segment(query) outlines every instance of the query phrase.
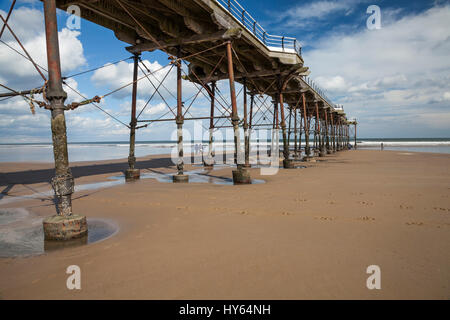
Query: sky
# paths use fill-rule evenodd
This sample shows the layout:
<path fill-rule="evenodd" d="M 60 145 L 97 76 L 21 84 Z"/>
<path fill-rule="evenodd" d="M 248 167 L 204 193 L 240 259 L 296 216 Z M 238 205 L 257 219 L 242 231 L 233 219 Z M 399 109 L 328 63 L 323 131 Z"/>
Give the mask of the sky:
<path fill-rule="evenodd" d="M 358 136 L 365 138 L 381 138 L 450 137 L 450 1 L 340 0 L 299 1 L 291 0 L 240 0 L 241 5 L 271 34 L 296 37 L 302 45 L 302 57 L 311 72 L 310 76 L 327 94 L 332 102 L 343 105 L 348 118 L 358 120 Z M 58 24 L 62 72 L 66 76 L 129 58 L 130 54 L 124 49 L 128 44 L 117 40 L 112 31 L 81 19 L 80 29 L 69 29 L 66 24 L 70 15 L 58 10 Z M 51 142 L 50 111 L 37 108 L 35 116 L 31 114 L 29 105 L 22 97 L 0 100 L 0 143 Z M 129 129 L 90 104 L 66 113 L 69 142 L 106 141 L 127 141 Z M 10 20 L 10 25 L 35 61 L 43 67 L 47 66 L 42 2 L 34 0 L 18 0 Z M 92 72 L 68 78 L 67 84 L 89 98 L 106 93 L 132 81 L 132 61 L 128 59 Z M 43 82 L 31 63 L 0 42 L 0 83 L 17 90 L 24 90 L 43 86 Z M 163 92 L 164 100 L 156 94 L 142 113 L 141 120 L 173 116 L 165 105 L 175 106 L 176 76 L 173 69 L 165 78 Z M 101 100 L 100 106 L 123 123 L 130 123 L 131 86 Z M 138 130 L 137 140 L 174 140 L 175 123 L 163 122 Z M 158 51 L 141 55 L 150 71 L 160 70 L 154 75 L 161 81 L 169 70 L 167 54 Z M 149 81 L 138 81 L 138 113 L 154 91 Z M 201 93 L 190 109 L 190 116 L 208 116 L 209 102 Z M 366 12 L 370 5 L 378 5 L 381 15 L 381 29 L 369 29 L 366 23 L 371 14 Z M 183 95 L 186 106 L 197 91 L 195 85 L 184 80 Z M 20 51 L 10 32 L 6 29 L 1 40 Z M 68 96 L 67 103 L 84 100 L 65 85 Z M 0 0 L 0 13 L 5 18 L 10 5 L 11 0 Z M 222 82 L 219 86 L 226 99 L 228 87 Z M 186 122 L 186 130 L 192 134 L 194 123 Z"/>

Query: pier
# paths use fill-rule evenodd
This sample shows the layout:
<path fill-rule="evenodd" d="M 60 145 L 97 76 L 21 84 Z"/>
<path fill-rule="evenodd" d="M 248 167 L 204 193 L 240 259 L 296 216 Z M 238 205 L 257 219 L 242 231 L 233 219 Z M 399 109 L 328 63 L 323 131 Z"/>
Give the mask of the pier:
<path fill-rule="evenodd" d="M 234 132 L 234 162 L 237 168 L 232 172 L 234 184 L 251 184 L 249 156 L 250 152 L 250 131 L 262 128 L 268 128 L 276 132 L 280 131 L 282 139 L 282 168 L 295 169 L 299 161 L 309 162 L 332 153 L 349 149 L 352 125 L 356 148 L 356 120 L 348 120 L 343 107 L 335 104 L 327 97 L 324 91 L 309 78 L 310 71 L 302 57 L 300 40 L 282 35 L 272 35 L 263 28 L 239 2 L 232 0 L 144 0 L 140 1 L 122 0 L 92 0 L 70 1 L 43 0 L 44 7 L 48 65 L 48 71 L 37 65 L 22 46 L 24 52 L 43 78 L 43 87 L 20 92 L 2 85 L 8 92 L 0 96 L 20 95 L 28 99 L 33 112 L 35 105 L 49 110 L 52 115 L 52 133 L 56 174 L 52 184 L 58 200 L 58 214 L 44 221 L 46 239 L 64 240 L 82 236 L 87 232 L 86 218 L 72 213 L 71 197 L 74 191 L 74 182 L 70 169 L 67 147 L 65 113 L 88 104 L 93 104 L 101 109 L 98 103 L 107 96 L 128 86 L 132 87 L 130 122 L 126 125 L 130 133 L 128 168 L 125 173 L 127 181 L 139 180 L 140 172 L 136 167 L 135 142 L 140 128 L 146 127 L 152 123 L 164 121 L 176 123 L 178 151 L 177 171 L 172 182 L 179 183 L 188 182 L 189 176 L 184 173 L 183 126 L 186 120 L 209 120 L 209 137 L 210 155 L 203 160 L 206 168 L 214 165 L 212 150 L 213 131 L 222 128 L 232 128 Z M 133 81 L 113 91 L 66 105 L 67 94 L 62 87 L 65 79 L 61 76 L 56 14 L 57 7 L 65 11 L 72 5 L 80 6 L 82 18 L 112 30 L 118 39 L 128 44 L 125 48 L 116 48 L 133 55 Z M 168 54 L 168 64 L 161 69 L 168 73 L 175 68 L 177 73 L 176 106 L 167 105 L 171 117 L 148 119 L 139 118 L 143 112 L 136 109 L 136 101 L 140 81 L 149 81 L 163 100 L 166 93 L 160 89 L 164 84 L 165 77 L 161 82 L 152 82 L 151 77 L 156 71 L 150 71 L 141 59 L 142 52 L 150 52 L 160 50 Z M 196 99 L 205 96 L 210 102 L 210 112 L 201 117 L 192 117 L 189 112 Z M 183 100 L 183 80 L 188 80 L 198 88 L 198 92 L 188 104 Z M 229 93 L 225 95 L 216 89 L 219 81 L 228 82 Z M 235 83 L 242 85 L 243 105 L 238 105 Z M 34 93 L 44 93 L 42 101 L 32 100 L 27 96 Z M 2 18 L 5 27 L 14 35 L 7 22 L 14 5 L 14 0 L 8 16 Z M 244 139 L 240 138 L 241 128 L 244 133 Z M 302 152 L 302 137 L 305 145 Z M 139 78 L 139 71 L 145 75 Z M 183 71 L 185 65 L 188 72 Z"/>

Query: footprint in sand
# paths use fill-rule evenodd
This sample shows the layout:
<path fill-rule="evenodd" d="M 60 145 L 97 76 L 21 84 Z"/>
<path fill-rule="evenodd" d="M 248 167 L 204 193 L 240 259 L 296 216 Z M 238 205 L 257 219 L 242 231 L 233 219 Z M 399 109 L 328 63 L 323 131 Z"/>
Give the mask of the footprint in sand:
<path fill-rule="evenodd" d="M 286 211 L 285 211 L 281 213 L 283 214 L 281 215 L 287 216 L 291 215 L 291 213 Z"/>
<path fill-rule="evenodd" d="M 241 212 L 240 210 L 240 214 L 243 215 L 247 215 L 250 213 L 246 210 L 242 210 Z"/>
<path fill-rule="evenodd" d="M 415 225 L 420 226 L 425 224 L 422 222 L 416 222 L 412 221 L 414 222 L 407 222 L 404 224 L 409 225 Z"/>
<path fill-rule="evenodd" d="M 324 221 L 331 221 L 336 219 L 334 217 L 320 216 L 321 217 L 317 217 L 313 218 L 316 219 Z"/>
<path fill-rule="evenodd" d="M 337 204 L 335 201 L 331 200 L 327 201 L 327 204 L 331 204 L 332 205 Z"/>
<path fill-rule="evenodd" d="M 358 220 L 367 221 L 374 221 L 375 219 L 375 218 L 367 216 L 362 216 L 357 218 Z"/>
<path fill-rule="evenodd" d="M 359 201 L 358 203 L 365 206 L 372 206 L 373 204 L 373 202 L 367 201 Z"/>
<path fill-rule="evenodd" d="M 448 208 L 436 207 L 432 208 L 437 211 L 450 212 L 450 209 Z"/>
<path fill-rule="evenodd" d="M 402 205 L 398 206 L 401 208 L 399 209 L 404 209 L 408 210 L 413 209 L 413 207 L 409 205 L 400 204 Z"/>
<path fill-rule="evenodd" d="M 296 197 L 295 202 L 305 202 L 309 200 L 302 198 L 301 198 L 297 198 Z"/>

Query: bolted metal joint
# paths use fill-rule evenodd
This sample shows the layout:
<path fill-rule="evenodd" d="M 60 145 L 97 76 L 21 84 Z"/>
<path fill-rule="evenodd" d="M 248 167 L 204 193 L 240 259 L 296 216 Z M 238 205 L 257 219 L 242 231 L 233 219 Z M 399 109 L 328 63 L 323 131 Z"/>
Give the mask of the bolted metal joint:
<path fill-rule="evenodd" d="M 67 94 L 64 90 L 60 89 L 55 89 L 47 88 L 45 92 L 45 98 L 49 101 L 57 100 L 61 100 L 61 105 L 67 98 Z"/>
<path fill-rule="evenodd" d="M 181 115 L 177 115 L 175 119 L 176 120 L 176 124 L 178 125 L 182 125 L 184 122 L 184 117 Z"/>
<path fill-rule="evenodd" d="M 236 115 L 232 115 L 231 120 L 231 121 L 233 125 L 234 126 L 238 126 L 240 121 L 239 116 L 235 114 Z"/>
<path fill-rule="evenodd" d="M 136 127 L 137 123 L 137 119 L 135 118 L 133 118 L 130 122 L 130 127 Z"/>
<path fill-rule="evenodd" d="M 69 171 L 69 173 L 62 175 L 58 175 L 53 178 L 52 177 L 51 184 L 54 191 L 57 196 L 65 196 L 70 195 L 74 193 L 74 179 L 71 173 Z"/>

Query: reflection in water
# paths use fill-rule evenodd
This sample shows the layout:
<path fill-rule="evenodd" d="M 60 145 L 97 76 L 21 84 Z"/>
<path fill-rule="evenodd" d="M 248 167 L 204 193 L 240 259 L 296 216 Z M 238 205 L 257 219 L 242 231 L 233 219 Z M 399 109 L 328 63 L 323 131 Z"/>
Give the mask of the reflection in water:
<path fill-rule="evenodd" d="M 16 219 L 0 225 L 0 257 L 22 257 L 38 255 L 48 252 L 56 250 L 84 245 L 104 240 L 112 236 L 118 232 L 119 228 L 113 221 L 106 219 L 92 219 L 88 218 L 88 235 L 82 238 L 76 239 L 69 241 L 45 241 L 42 223 L 42 218 L 31 215 L 22 207 L 17 209 L 0 209 L 0 220 L 3 221 L 5 216 L 16 216 Z M 27 215 L 23 215 L 24 210 Z"/>
<path fill-rule="evenodd" d="M 210 172 L 216 169 L 201 169 L 188 171 L 184 173 L 189 175 L 189 183 L 208 183 L 224 185 L 233 185 L 232 179 L 223 177 L 210 175 Z M 108 177 L 109 181 L 98 182 L 85 184 L 79 184 L 75 185 L 75 191 L 82 191 L 99 189 L 121 185 L 126 183 L 124 175 Z M 30 195 L 20 196 L 11 196 L 0 199 L 0 205 L 4 205 L 20 201 L 34 199 L 51 199 L 55 193 L 52 189 L 47 191 L 39 192 Z M 147 178 L 155 179 L 160 182 L 166 182 L 173 183 L 172 178 L 173 173 L 150 172 L 152 173 L 141 173 L 141 179 L 149 179 Z M 252 179 L 252 184 L 258 184 L 265 183 L 265 180 Z"/>

